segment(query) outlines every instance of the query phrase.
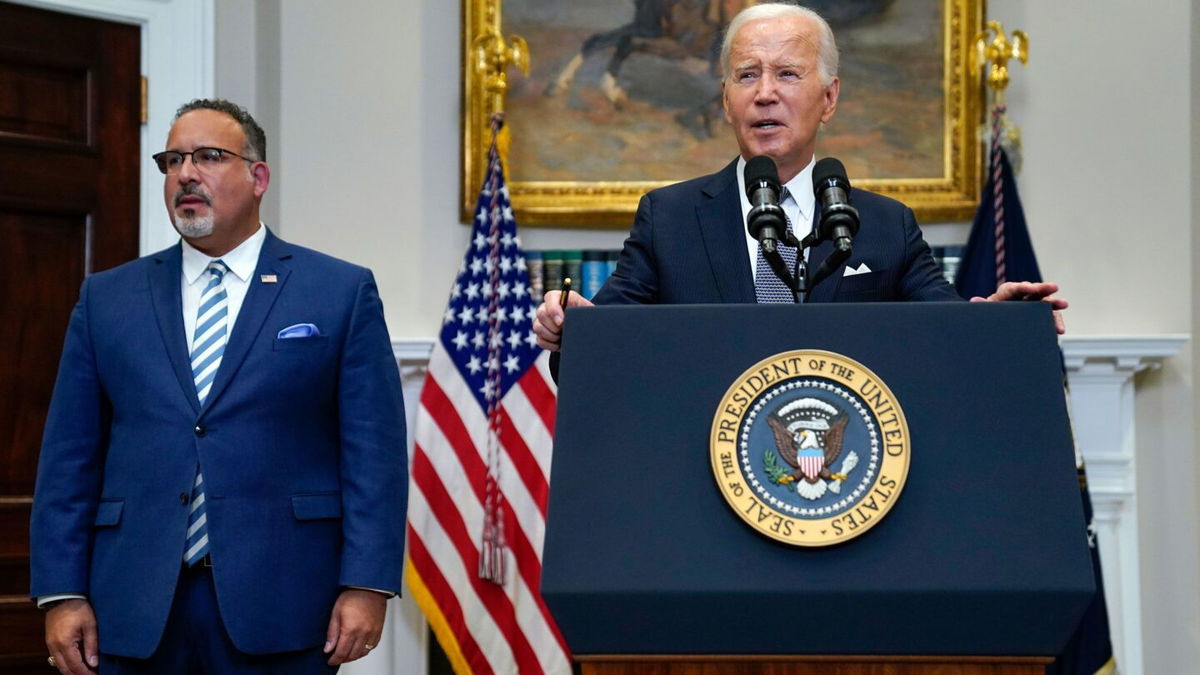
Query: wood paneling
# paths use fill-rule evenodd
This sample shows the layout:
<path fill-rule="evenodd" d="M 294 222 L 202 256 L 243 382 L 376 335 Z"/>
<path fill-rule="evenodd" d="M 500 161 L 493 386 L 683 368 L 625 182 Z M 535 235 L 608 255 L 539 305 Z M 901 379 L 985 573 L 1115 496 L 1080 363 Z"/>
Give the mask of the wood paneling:
<path fill-rule="evenodd" d="M 42 615 L 29 600 L 29 518 L 42 433 L 68 319 L 85 275 L 135 258 L 138 250 L 140 143 L 140 39 L 139 28 L 0 2 L 0 177 L 0 354 L 4 354 L 0 377 L 0 669 L 4 672 L 47 672 Z"/>

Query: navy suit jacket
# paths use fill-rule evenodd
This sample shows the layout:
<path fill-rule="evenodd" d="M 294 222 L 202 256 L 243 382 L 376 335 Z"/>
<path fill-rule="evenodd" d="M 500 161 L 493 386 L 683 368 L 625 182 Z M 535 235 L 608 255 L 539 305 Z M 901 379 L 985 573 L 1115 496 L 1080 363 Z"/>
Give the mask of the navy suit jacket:
<path fill-rule="evenodd" d="M 734 161 L 718 173 L 652 191 L 641 198 L 635 221 L 612 276 L 593 299 L 599 304 L 755 303 L 755 288 L 745 241 L 745 231 Z M 911 210 L 899 202 L 868 191 L 854 189 L 849 200 L 860 212 L 861 224 L 850 258 L 808 294 L 807 302 L 867 302 L 901 300 L 959 300 L 930 253 Z M 833 248 L 828 241 L 810 250 L 807 271 L 810 280 Z M 844 277 L 845 267 L 859 268 L 865 262 L 871 272 Z"/>
<path fill-rule="evenodd" d="M 199 464 L 205 480 L 213 577 L 222 618 L 235 645 L 244 652 L 260 654 L 321 646 L 333 604 L 342 586 L 356 586 L 396 592 L 400 591 L 407 485 L 403 404 L 399 376 L 371 271 L 285 242 L 267 232 L 256 269 L 204 407 L 199 404 L 191 374 L 181 307 L 181 249 L 178 245 L 86 279 L 71 317 L 41 452 L 31 526 L 32 596 L 71 593 L 86 595 L 96 611 L 101 651 L 143 659 L 153 653 L 161 638 L 181 570 L 190 490 Z M 320 336 L 280 340 L 277 331 L 297 323 L 315 323 Z"/>

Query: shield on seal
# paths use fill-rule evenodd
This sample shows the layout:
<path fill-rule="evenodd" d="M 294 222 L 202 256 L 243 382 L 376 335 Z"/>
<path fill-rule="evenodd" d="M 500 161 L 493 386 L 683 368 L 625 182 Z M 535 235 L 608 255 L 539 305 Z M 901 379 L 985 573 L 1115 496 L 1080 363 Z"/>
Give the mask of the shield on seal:
<path fill-rule="evenodd" d="M 825 457 L 823 449 L 819 447 L 811 447 L 802 449 L 797 452 L 797 459 L 801 470 L 804 476 L 811 481 L 815 481 L 819 476 L 824 467 Z"/>

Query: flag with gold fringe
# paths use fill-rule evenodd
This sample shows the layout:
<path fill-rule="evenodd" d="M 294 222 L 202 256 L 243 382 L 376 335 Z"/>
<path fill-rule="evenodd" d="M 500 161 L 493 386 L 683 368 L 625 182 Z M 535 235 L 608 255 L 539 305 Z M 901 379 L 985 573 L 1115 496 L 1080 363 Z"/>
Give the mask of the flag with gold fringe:
<path fill-rule="evenodd" d="M 493 118 L 491 148 L 467 250 L 452 288 L 439 335 L 432 352 L 416 418 L 408 525 L 407 583 L 457 675 L 496 673 L 568 675 L 571 669 L 569 652 L 540 594 L 541 560 L 549 485 L 549 474 L 557 391 L 531 327 L 538 298 L 533 297 L 496 141 L 502 120 Z"/>

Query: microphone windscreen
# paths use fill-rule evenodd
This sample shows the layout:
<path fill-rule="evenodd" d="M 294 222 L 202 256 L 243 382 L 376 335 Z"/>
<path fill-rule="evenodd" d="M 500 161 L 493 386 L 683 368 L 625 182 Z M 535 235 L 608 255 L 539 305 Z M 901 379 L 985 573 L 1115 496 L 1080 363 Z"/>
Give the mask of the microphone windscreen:
<path fill-rule="evenodd" d="M 851 187 L 843 165 L 837 158 L 827 157 L 817 161 L 813 171 L 813 179 L 814 191 L 818 193 L 825 187 L 832 183 L 838 183 L 848 192 Z"/>
<path fill-rule="evenodd" d="M 779 181 L 777 168 L 775 162 L 768 156 L 757 156 L 750 159 L 746 164 L 744 171 L 744 177 L 747 194 L 752 198 L 751 193 L 763 181 L 767 181 L 777 193 L 779 189 Z"/>

